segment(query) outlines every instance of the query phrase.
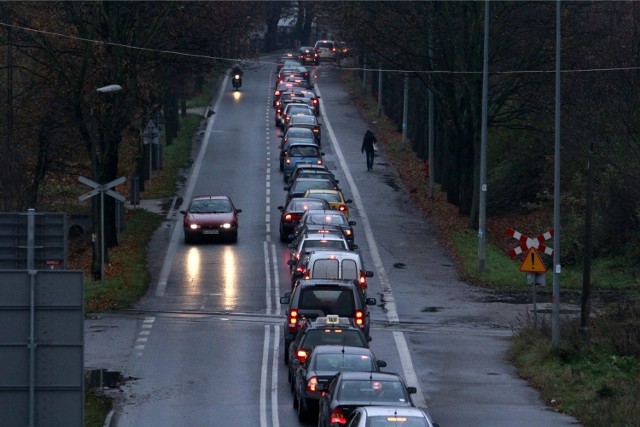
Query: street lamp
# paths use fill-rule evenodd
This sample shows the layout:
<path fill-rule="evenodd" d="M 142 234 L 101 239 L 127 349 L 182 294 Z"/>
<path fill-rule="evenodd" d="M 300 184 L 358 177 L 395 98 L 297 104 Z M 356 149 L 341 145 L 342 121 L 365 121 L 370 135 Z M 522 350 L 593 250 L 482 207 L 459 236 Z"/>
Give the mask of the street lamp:
<path fill-rule="evenodd" d="M 100 195 L 100 209 L 101 213 L 100 218 L 100 260 L 100 281 L 104 282 L 105 243 L 104 240 L 104 192 L 107 190 L 99 191 Z M 104 94 L 119 92 L 123 89 L 121 85 L 117 84 L 112 84 L 104 86 L 95 89 L 97 93 Z M 92 144 L 92 167 L 94 174 L 95 172 L 94 178 L 97 182 L 97 165 L 95 141 Z M 95 245 L 94 250 L 95 252 Z"/>

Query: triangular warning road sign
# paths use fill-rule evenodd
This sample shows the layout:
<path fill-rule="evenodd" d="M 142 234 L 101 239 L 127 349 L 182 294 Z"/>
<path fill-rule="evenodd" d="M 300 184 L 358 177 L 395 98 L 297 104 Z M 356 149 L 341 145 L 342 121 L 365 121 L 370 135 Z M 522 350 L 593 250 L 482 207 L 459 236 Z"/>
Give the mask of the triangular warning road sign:
<path fill-rule="evenodd" d="M 543 273 L 547 272 L 547 268 L 541 258 L 538 252 L 535 248 L 530 248 L 526 254 L 520 267 L 519 271 L 523 272 L 536 273 Z"/>

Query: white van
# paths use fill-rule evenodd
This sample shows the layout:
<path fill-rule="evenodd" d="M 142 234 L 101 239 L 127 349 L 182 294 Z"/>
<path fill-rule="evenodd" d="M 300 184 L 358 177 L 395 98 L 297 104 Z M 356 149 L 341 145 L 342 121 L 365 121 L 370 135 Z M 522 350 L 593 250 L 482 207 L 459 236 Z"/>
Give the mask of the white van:
<path fill-rule="evenodd" d="M 317 250 L 305 254 L 298 266 L 294 271 L 294 280 L 305 279 L 344 279 L 353 280 L 358 282 L 363 292 L 366 293 L 368 277 L 373 277 L 374 273 L 364 269 L 360 255 L 356 252 L 344 250 Z"/>
<path fill-rule="evenodd" d="M 319 56 L 320 61 L 326 60 L 337 61 L 338 57 L 337 45 L 335 41 L 331 40 L 319 40 L 315 43 L 314 47 Z"/>

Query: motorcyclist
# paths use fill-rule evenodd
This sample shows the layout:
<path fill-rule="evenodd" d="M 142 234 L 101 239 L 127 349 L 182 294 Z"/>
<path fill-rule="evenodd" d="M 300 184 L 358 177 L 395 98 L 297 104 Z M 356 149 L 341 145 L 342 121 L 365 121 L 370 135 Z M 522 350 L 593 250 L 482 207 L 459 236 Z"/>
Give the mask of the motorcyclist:
<path fill-rule="evenodd" d="M 243 72 L 239 64 L 236 63 L 232 68 L 232 72 L 231 70 L 232 75 L 239 75 L 241 79 L 242 78 Z"/>

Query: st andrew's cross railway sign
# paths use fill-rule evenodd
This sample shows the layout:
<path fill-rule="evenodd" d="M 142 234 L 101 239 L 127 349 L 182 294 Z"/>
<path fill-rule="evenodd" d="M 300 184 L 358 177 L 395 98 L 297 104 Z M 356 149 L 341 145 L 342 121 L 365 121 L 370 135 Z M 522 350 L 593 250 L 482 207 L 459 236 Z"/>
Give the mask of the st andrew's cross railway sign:
<path fill-rule="evenodd" d="M 535 238 L 531 238 L 509 227 L 506 233 L 515 239 L 520 241 L 522 244 L 508 252 L 509 257 L 514 257 L 519 255 L 531 248 L 534 248 L 550 256 L 553 256 L 553 249 L 541 243 L 554 237 L 554 231 L 552 230 L 546 232 Z"/>

